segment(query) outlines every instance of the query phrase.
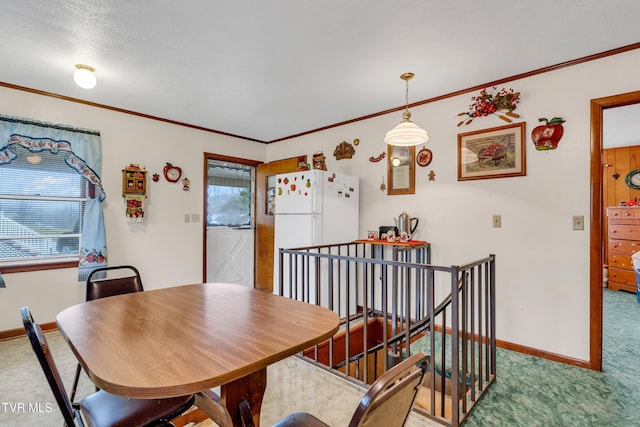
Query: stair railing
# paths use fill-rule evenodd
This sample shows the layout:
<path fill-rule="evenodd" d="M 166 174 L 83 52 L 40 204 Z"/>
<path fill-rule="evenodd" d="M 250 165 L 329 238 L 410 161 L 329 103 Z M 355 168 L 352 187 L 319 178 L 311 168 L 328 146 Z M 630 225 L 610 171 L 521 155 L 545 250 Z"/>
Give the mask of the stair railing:
<path fill-rule="evenodd" d="M 412 248 L 394 248 L 393 256 L 389 258 L 371 250 L 367 255 L 366 244 L 350 242 L 342 244 L 289 249 L 280 249 L 277 287 L 275 291 L 280 295 L 331 309 L 340 315 L 341 325 L 339 332 L 327 342 L 305 351 L 301 356 L 319 366 L 360 385 L 369 384 L 395 364 L 417 351 L 423 350 L 430 355 L 430 366 L 416 404 L 416 411 L 445 425 L 458 426 L 495 379 L 496 370 L 495 315 L 495 255 L 462 265 L 444 267 L 428 264 L 429 252 L 414 254 Z"/>

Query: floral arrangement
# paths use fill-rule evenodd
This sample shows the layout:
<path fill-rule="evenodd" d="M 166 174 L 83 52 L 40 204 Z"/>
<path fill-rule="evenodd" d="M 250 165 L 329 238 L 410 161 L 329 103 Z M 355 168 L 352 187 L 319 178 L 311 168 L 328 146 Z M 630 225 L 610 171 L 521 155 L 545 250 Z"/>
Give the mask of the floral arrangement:
<path fill-rule="evenodd" d="M 495 85 L 489 93 L 486 88 L 480 91 L 480 95 L 471 97 L 472 102 L 469 106 L 469 111 L 459 113 L 458 116 L 468 116 L 468 119 L 460 121 L 457 126 L 467 125 L 471 123 L 474 118 L 487 116 L 491 114 L 495 114 L 501 119 L 509 123 L 513 122 L 510 118 L 519 118 L 520 116 L 512 111 L 516 109 L 520 99 L 520 92 L 516 92 L 512 89 L 508 89 L 503 88 L 498 91 Z"/>
<path fill-rule="evenodd" d="M 640 201 L 637 197 L 632 199 L 631 199 L 628 201 L 622 201 L 620 202 L 620 206 L 640 206 Z"/>

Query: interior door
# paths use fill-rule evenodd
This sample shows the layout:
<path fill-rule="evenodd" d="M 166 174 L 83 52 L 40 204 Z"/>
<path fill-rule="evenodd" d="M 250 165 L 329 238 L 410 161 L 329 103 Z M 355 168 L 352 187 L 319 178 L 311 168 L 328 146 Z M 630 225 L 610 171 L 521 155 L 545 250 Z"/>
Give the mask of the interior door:
<path fill-rule="evenodd" d="M 275 161 L 258 165 L 256 172 L 256 227 L 255 274 L 254 287 L 263 290 L 273 292 L 274 240 L 274 217 L 272 209 L 272 202 L 275 195 L 275 174 L 294 172 L 297 168 L 299 163 L 306 163 L 307 155 Z"/>
<path fill-rule="evenodd" d="M 253 227 L 207 227 L 207 282 L 219 282 L 240 284 L 249 287 L 253 287 L 253 264 L 254 244 Z"/>
<path fill-rule="evenodd" d="M 259 162 L 250 160 L 205 153 L 204 175 L 204 248 L 203 279 L 207 282 L 222 282 L 239 284 L 249 287 L 254 287 L 254 275 L 255 175 L 255 167 Z"/>

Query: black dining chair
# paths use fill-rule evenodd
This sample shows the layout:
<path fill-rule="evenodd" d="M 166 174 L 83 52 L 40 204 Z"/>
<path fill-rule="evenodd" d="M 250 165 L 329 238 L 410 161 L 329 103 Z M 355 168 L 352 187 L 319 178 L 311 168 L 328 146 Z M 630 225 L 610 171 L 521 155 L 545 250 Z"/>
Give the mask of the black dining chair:
<path fill-rule="evenodd" d="M 128 427 L 145 426 L 172 426 L 171 420 L 183 413 L 193 406 L 195 399 L 194 395 L 164 399 L 131 399 L 118 396 L 102 390 L 96 392 L 85 397 L 77 403 L 73 403 L 68 397 L 56 366 L 45 336 L 40 326 L 34 320 L 28 307 L 22 307 L 21 312 L 23 324 L 30 342 L 64 418 L 65 425 L 69 427 L 78 425 L 83 426 L 101 427 L 124 426 Z"/>
<path fill-rule="evenodd" d="M 138 269 L 130 265 L 122 265 L 120 266 L 103 267 L 93 270 L 88 276 L 86 282 L 86 301 L 117 295 L 144 291 L 141 278 Z M 82 369 L 79 363 L 76 368 L 74 379 L 71 390 L 70 399 L 73 402 L 75 398 L 80 375 Z"/>
<path fill-rule="evenodd" d="M 429 357 L 423 352 L 419 352 L 406 359 L 384 373 L 373 383 L 361 400 L 350 421 L 349 427 L 363 426 L 374 427 L 400 427 L 404 426 L 412 410 L 418 392 L 422 384 L 425 373 L 428 367 Z M 273 427 L 330 427 L 326 423 L 311 414 L 303 412 L 299 412 L 290 415 L 276 423 Z"/>
<path fill-rule="evenodd" d="M 115 266 L 98 268 L 92 271 L 88 276 L 86 282 L 86 301 L 90 301 L 96 299 L 110 296 L 143 291 L 143 287 L 141 277 L 138 269 L 130 265 L 122 265 L 120 266 Z"/>

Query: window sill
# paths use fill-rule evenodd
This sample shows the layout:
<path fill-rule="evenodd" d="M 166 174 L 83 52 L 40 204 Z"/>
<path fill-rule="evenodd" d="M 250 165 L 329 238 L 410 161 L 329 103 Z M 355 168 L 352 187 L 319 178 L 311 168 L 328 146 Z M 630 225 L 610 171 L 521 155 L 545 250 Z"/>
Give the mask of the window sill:
<path fill-rule="evenodd" d="M 63 261 L 47 262 L 40 261 L 32 263 L 12 264 L 7 263 L 7 264 L 0 263 L 0 273 L 4 274 L 13 273 L 37 271 L 58 269 L 67 268 L 78 268 L 78 258 L 75 259 L 67 259 Z"/>

